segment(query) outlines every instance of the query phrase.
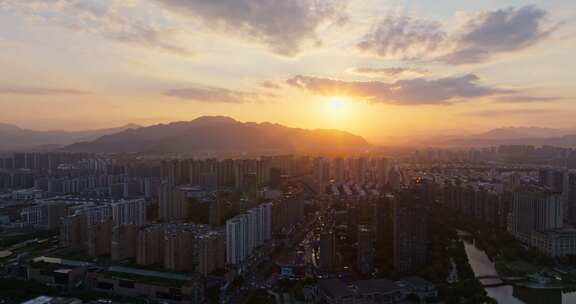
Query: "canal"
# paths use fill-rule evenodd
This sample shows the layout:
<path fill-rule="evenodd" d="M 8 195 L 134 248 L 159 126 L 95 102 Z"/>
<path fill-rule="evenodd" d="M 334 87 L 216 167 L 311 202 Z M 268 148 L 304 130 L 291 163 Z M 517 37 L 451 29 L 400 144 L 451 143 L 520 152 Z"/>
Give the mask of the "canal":
<path fill-rule="evenodd" d="M 535 289 L 520 287 L 504 286 L 498 287 L 489 287 L 485 289 L 488 295 L 502 304 L 572 304 L 576 303 L 576 293 L 564 293 L 558 289 Z M 488 257 L 485 252 L 479 249 L 472 243 L 464 241 L 465 249 L 469 262 L 476 276 L 476 277 L 497 275 L 494 263 Z M 500 279 L 483 279 L 482 283 L 499 283 Z"/>

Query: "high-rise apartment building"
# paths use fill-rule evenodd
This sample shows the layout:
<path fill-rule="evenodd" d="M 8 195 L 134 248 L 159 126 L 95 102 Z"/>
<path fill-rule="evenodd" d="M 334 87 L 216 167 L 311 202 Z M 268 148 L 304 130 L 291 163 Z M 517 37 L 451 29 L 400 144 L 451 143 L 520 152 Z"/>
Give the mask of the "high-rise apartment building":
<path fill-rule="evenodd" d="M 313 173 L 314 181 L 317 185 L 319 190 L 322 190 L 330 181 L 330 164 L 327 159 L 322 157 L 318 157 L 313 160 Z"/>
<path fill-rule="evenodd" d="M 357 256 L 357 268 L 360 273 L 366 275 L 372 273 L 374 269 L 374 256 L 375 252 L 374 241 L 374 232 L 371 226 L 364 225 L 360 225 L 358 229 Z"/>
<path fill-rule="evenodd" d="M 122 200 L 112 203 L 112 215 L 115 225 L 134 225 L 139 227 L 146 225 L 146 201 L 143 199 L 136 199 L 132 200 Z"/>
<path fill-rule="evenodd" d="M 218 232 L 212 231 L 203 234 L 197 237 L 197 245 L 196 249 L 197 263 L 197 271 L 203 275 L 207 275 L 218 269 L 223 269 L 225 266 L 226 258 L 225 254 L 226 252 L 224 235 Z"/>
<path fill-rule="evenodd" d="M 272 236 L 272 204 L 263 204 L 249 210 L 245 214 L 241 214 L 231 219 L 226 222 L 226 244 L 227 260 L 228 264 L 238 265 L 243 263 L 255 249 L 265 244 Z"/>
<path fill-rule="evenodd" d="M 59 240 L 61 246 L 73 249 L 78 251 L 87 249 L 88 227 L 88 223 L 86 214 L 79 214 L 68 217 L 63 218 L 60 228 L 60 236 Z"/>
<path fill-rule="evenodd" d="M 88 255 L 92 257 L 104 256 L 108 256 L 111 254 L 112 232 L 113 227 L 113 223 L 110 219 L 102 222 L 93 224 L 88 226 L 87 232 L 88 251 Z"/>
<path fill-rule="evenodd" d="M 426 262 L 428 237 L 427 235 L 428 215 L 428 206 L 423 200 L 417 188 L 401 189 L 393 201 L 393 262 L 395 270 L 400 273 L 410 273 L 416 270 Z"/>
<path fill-rule="evenodd" d="M 320 242 L 319 263 L 320 269 L 324 271 L 334 271 L 338 265 L 338 261 L 336 253 L 336 239 L 335 234 L 332 230 L 328 230 L 322 232 L 320 236 Z"/>
<path fill-rule="evenodd" d="M 159 215 L 160 219 L 166 221 L 170 221 L 186 219 L 188 215 L 188 201 L 185 192 L 181 191 L 176 187 L 174 187 L 167 183 L 161 185 L 159 193 Z"/>
<path fill-rule="evenodd" d="M 209 202 L 209 223 L 212 228 L 216 228 L 223 224 L 222 223 L 224 215 L 224 201 L 218 198 L 215 199 Z"/>
<path fill-rule="evenodd" d="M 117 225 L 112 228 L 111 247 L 111 261 L 119 261 L 127 259 L 136 259 L 137 253 L 137 246 L 138 234 L 139 226 L 135 225 L 130 225 Z"/>
<path fill-rule="evenodd" d="M 164 268 L 173 271 L 194 271 L 195 265 L 194 261 L 195 233 L 192 231 L 177 229 L 169 229 L 165 230 L 163 247 L 164 245 Z"/>
<path fill-rule="evenodd" d="M 562 197 L 560 193 L 554 192 L 546 189 L 534 188 L 524 188 L 518 190 L 514 195 L 514 199 L 512 205 L 510 217 L 510 221 L 508 229 L 511 234 L 523 241 L 529 242 L 533 231 L 543 231 L 563 228 L 564 210 Z"/>
<path fill-rule="evenodd" d="M 144 227 L 138 231 L 137 240 L 137 244 L 136 261 L 138 265 L 145 265 L 143 266 L 163 264 L 164 258 L 164 249 L 163 245 L 164 239 L 164 227 L 161 225 L 152 225 L 154 226 Z"/>
<path fill-rule="evenodd" d="M 231 219 L 226 222 L 226 254 L 227 264 L 238 265 L 245 261 L 249 254 L 248 237 L 248 215 L 242 214 Z"/>

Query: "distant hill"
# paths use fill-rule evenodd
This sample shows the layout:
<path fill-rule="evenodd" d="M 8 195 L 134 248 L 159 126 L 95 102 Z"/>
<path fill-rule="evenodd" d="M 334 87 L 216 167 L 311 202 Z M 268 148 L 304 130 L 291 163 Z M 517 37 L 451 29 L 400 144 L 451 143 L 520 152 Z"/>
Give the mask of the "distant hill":
<path fill-rule="evenodd" d="M 129 129 L 135 129 L 141 127 L 137 125 L 131 124 L 116 128 L 95 130 L 77 131 L 64 131 L 60 130 L 48 131 L 40 131 L 25 129 L 9 124 L 0 123 L 0 151 L 48 150 L 54 149 L 80 141 L 90 141 L 105 135 L 116 133 Z"/>
<path fill-rule="evenodd" d="M 546 145 L 562 147 L 576 147 L 576 129 L 560 129 L 548 128 L 526 127 L 511 127 L 507 128 L 497 128 L 484 133 L 467 136 L 446 138 L 443 140 L 436 140 L 437 144 L 443 146 L 453 146 L 476 147 L 488 146 L 509 145 L 528 145 L 541 146 Z"/>
<path fill-rule="evenodd" d="M 331 130 L 310 130 L 286 127 L 278 124 L 262 123 L 240 122 L 228 117 L 218 116 L 204 116 L 191 121 L 162 124 L 136 129 L 130 129 L 114 134 L 104 136 L 93 141 L 77 143 L 63 148 L 67 151 L 82 152 L 117 153 L 121 152 L 134 153 L 144 152 L 153 153 L 158 153 L 241 152 L 248 153 L 269 151 L 288 152 L 346 152 L 363 151 L 370 147 L 364 138 L 343 131 Z"/>
<path fill-rule="evenodd" d="M 502 139 L 475 139 L 471 138 L 465 139 L 455 139 L 442 143 L 441 146 L 470 147 L 482 147 L 506 145 L 520 145 L 543 146 L 552 146 L 568 148 L 576 148 L 576 135 L 564 135 L 566 136 L 541 138 L 524 138 Z"/>
<path fill-rule="evenodd" d="M 559 137 L 567 135 L 576 134 L 576 129 L 560 129 L 550 128 L 528 127 L 509 127 L 505 128 L 501 128 L 493 129 L 487 132 L 474 136 L 478 138 L 489 139 L 510 139 L 533 138 L 544 138 Z"/>

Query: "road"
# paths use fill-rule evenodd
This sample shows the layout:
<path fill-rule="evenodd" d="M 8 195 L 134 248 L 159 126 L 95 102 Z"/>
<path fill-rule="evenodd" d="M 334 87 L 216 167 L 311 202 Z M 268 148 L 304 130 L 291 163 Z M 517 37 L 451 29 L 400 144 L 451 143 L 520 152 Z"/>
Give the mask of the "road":
<path fill-rule="evenodd" d="M 266 252 L 261 255 L 261 259 L 253 264 L 243 275 L 244 280 L 243 284 L 232 293 L 221 300 L 221 303 L 229 303 L 238 304 L 245 303 L 249 298 L 251 293 L 259 289 L 271 289 L 274 284 L 275 276 L 273 270 L 280 258 L 287 254 L 298 254 L 301 248 L 304 248 L 305 259 L 308 265 L 317 266 L 318 251 L 319 227 L 325 217 L 324 212 L 320 212 L 308 217 L 306 224 L 294 227 L 295 232 L 291 233 L 289 239 L 285 242 L 285 246 L 281 247 L 277 243 L 265 250 Z"/>

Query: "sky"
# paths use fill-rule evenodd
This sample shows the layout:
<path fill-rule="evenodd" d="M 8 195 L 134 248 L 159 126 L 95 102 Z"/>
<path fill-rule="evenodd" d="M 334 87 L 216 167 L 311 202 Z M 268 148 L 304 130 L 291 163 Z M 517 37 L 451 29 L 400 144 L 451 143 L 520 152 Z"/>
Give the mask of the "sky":
<path fill-rule="evenodd" d="M 523 1 L 501 0 L 466 1 L 458 0 L 51 0 L 0 0 L 0 122 L 41 130 L 57 129 L 76 130 L 114 127 L 130 123 L 144 125 L 191 120 L 202 115 L 226 115 L 242 121 L 275 122 L 294 127 L 342 129 L 362 136 L 374 143 L 387 143 L 396 137 L 471 134 L 498 127 L 525 126 L 576 128 L 576 88 L 573 74 L 576 68 L 576 0 Z"/>

